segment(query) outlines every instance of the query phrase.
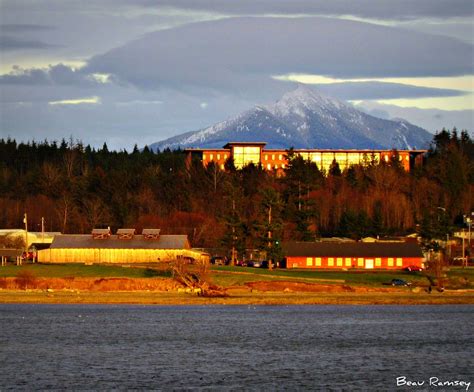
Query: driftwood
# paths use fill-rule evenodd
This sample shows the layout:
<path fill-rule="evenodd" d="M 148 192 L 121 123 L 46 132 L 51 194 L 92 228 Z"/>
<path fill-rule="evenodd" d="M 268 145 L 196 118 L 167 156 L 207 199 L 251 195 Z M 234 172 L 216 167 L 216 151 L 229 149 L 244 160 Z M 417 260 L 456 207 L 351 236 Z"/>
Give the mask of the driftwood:
<path fill-rule="evenodd" d="M 209 263 L 197 261 L 181 257 L 178 257 L 175 262 L 169 264 L 173 277 L 176 281 L 202 296 L 209 297 L 223 297 L 228 295 L 223 288 L 210 284 L 210 278 Z"/>

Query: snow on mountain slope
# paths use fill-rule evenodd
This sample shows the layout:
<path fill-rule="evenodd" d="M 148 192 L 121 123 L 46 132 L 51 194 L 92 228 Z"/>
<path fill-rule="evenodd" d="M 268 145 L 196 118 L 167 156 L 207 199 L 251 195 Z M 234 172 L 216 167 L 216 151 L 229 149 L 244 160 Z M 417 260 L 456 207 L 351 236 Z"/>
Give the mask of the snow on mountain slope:
<path fill-rule="evenodd" d="M 322 94 L 304 85 L 299 85 L 297 89 L 287 93 L 273 105 L 257 106 L 235 117 L 198 131 L 186 133 L 151 145 L 153 149 L 198 147 L 203 148 L 220 148 L 229 141 L 266 141 L 268 148 L 339 148 L 350 149 L 391 148 L 404 149 L 427 148 L 433 136 L 423 129 L 413 125 L 404 120 L 387 120 L 378 118 L 360 111 L 348 104 Z"/>

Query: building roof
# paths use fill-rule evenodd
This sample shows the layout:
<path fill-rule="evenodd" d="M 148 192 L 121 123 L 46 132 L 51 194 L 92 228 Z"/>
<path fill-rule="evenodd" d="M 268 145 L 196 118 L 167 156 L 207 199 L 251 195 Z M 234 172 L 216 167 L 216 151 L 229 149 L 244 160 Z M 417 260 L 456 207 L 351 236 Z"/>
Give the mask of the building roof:
<path fill-rule="evenodd" d="M 24 250 L 14 249 L 10 249 L 0 248 L 0 257 L 18 257 L 22 255 L 23 251 Z"/>
<path fill-rule="evenodd" d="M 145 239 L 143 235 L 136 235 L 131 239 L 121 239 L 116 235 L 112 235 L 108 238 L 104 239 L 95 239 L 90 235 L 64 235 L 58 236 L 52 241 L 51 249 L 63 249 L 67 248 L 72 249 L 151 249 L 189 249 L 190 247 L 187 235 L 161 235 L 156 239 Z"/>
<path fill-rule="evenodd" d="M 142 230 L 142 234 L 145 235 L 159 235 L 161 230 L 162 229 L 155 229 L 145 228 Z"/>
<path fill-rule="evenodd" d="M 129 234 L 133 235 L 135 234 L 135 230 L 134 228 L 130 229 L 124 228 L 120 228 L 122 229 L 118 229 L 116 234 L 118 235 L 121 234 Z"/>
<path fill-rule="evenodd" d="M 225 149 L 229 149 L 233 146 L 259 146 L 263 148 L 267 143 L 265 142 L 228 142 L 227 144 L 222 147 Z"/>
<path fill-rule="evenodd" d="M 292 257 L 419 257 L 423 257 L 422 251 L 418 244 L 414 243 L 404 243 L 388 242 L 384 243 L 344 242 L 335 243 L 325 242 L 287 242 L 282 244 L 284 255 Z"/>
<path fill-rule="evenodd" d="M 92 234 L 110 234 L 110 232 L 111 232 L 109 228 L 107 229 L 94 228 L 92 231 Z"/>

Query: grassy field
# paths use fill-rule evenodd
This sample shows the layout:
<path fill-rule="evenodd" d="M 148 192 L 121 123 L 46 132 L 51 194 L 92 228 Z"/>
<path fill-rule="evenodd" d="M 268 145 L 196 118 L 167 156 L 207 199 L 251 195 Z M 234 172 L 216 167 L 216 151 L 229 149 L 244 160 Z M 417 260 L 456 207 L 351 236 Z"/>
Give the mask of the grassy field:
<path fill-rule="evenodd" d="M 220 266 L 211 268 L 211 278 L 214 284 L 225 287 L 243 285 L 248 282 L 256 281 L 285 280 L 311 283 L 332 284 L 343 284 L 355 286 L 381 287 L 385 284 L 390 283 L 392 279 L 399 278 L 410 282 L 414 285 L 427 286 L 429 282 L 424 273 L 399 271 L 378 271 L 356 270 L 347 271 L 280 269 L 271 270 L 259 268 Z M 37 277 L 50 278 L 83 277 L 105 278 L 110 277 L 136 278 L 159 277 L 170 277 L 170 272 L 143 266 L 123 266 L 68 264 L 27 264 L 22 266 L 10 265 L 0 268 L 0 277 L 16 277 L 20 271 L 28 270 Z M 446 272 L 449 281 L 461 288 L 474 288 L 474 268 L 455 267 Z"/>
<path fill-rule="evenodd" d="M 329 284 L 333 283 L 360 286 L 380 287 L 396 278 L 403 279 L 410 282 L 414 285 L 420 285 L 425 286 L 429 285 L 429 281 L 423 273 L 417 272 L 391 271 L 368 271 L 364 270 L 346 271 L 296 270 L 275 269 L 271 271 L 267 269 L 255 268 L 221 266 L 213 268 L 213 281 L 217 284 L 225 287 L 235 285 L 245 284 L 247 282 L 259 280 L 289 280 L 310 283 L 318 283 Z"/>
<path fill-rule="evenodd" d="M 21 266 L 11 265 L 0 267 L 0 277 L 15 277 L 21 271 L 27 270 L 33 273 L 36 277 L 53 278 L 80 277 L 95 277 L 99 278 L 114 277 L 139 278 L 152 277 L 158 276 L 163 277 L 171 277 L 167 271 L 152 269 L 144 267 L 128 267 L 118 266 L 96 265 L 72 264 L 26 264 Z"/>
<path fill-rule="evenodd" d="M 270 270 L 255 268 L 229 267 L 212 267 L 211 278 L 215 284 L 227 289 L 228 297 L 208 298 L 182 293 L 172 290 L 167 292 L 154 290 L 102 291 L 70 289 L 56 290 L 0 290 L 0 303 L 83 303 L 169 305 L 211 305 L 215 304 L 238 305 L 275 305 L 280 304 L 293 305 L 318 304 L 474 304 L 474 268 L 453 268 L 447 271 L 448 289 L 443 294 L 434 290 L 430 295 L 426 289 L 430 281 L 421 273 L 412 273 L 397 271 L 344 271 Z M 38 278 L 137 278 L 170 277 L 168 271 L 151 269 L 145 266 L 129 267 L 119 266 L 71 264 L 58 265 L 44 264 L 27 264 L 29 265 L 0 267 L 0 279 L 6 277 L 16 277 L 20 271 L 30 271 Z M 361 287 L 357 292 L 333 292 L 329 289 L 322 292 L 300 292 L 296 290 L 274 290 L 269 291 L 246 287 L 245 283 L 262 281 L 316 283 L 322 285 Z M 424 288 L 416 290 L 409 288 L 392 288 L 386 284 L 395 278 L 401 278 Z M 367 292 L 362 288 L 367 286 Z"/>

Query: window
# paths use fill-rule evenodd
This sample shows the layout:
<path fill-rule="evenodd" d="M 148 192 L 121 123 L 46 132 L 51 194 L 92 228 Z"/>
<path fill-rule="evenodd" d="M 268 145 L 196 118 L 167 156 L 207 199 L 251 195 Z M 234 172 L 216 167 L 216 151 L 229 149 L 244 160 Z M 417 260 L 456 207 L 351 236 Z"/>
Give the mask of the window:
<path fill-rule="evenodd" d="M 217 160 L 220 160 L 220 154 L 217 154 Z"/>
<path fill-rule="evenodd" d="M 313 261 L 312 258 L 313 257 L 307 257 L 306 260 L 306 266 L 312 266 Z"/>
<path fill-rule="evenodd" d="M 334 266 L 334 258 L 328 258 L 328 266 Z"/>
<path fill-rule="evenodd" d="M 285 169 L 285 164 L 283 164 L 281 165 L 282 169 Z"/>
<path fill-rule="evenodd" d="M 221 170 L 224 170 L 225 168 L 224 164 L 221 164 Z"/>
<path fill-rule="evenodd" d="M 393 267 L 394 265 L 394 259 L 392 258 L 388 258 L 388 267 Z"/>
<path fill-rule="evenodd" d="M 336 261 L 337 262 L 337 266 L 338 266 L 342 267 L 343 261 L 343 259 L 339 257 L 338 257 Z"/>
<path fill-rule="evenodd" d="M 334 153 L 330 152 L 323 152 L 325 153 L 322 153 L 321 170 L 322 169 L 328 170 L 330 167 L 334 159 Z"/>
<path fill-rule="evenodd" d="M 347 153 L 347 165 L 349 166 L 354 165 L 358 165 L 360 162 L 360 153 L 356 153 L 350 152 L 352 153 Z"/>
<path fill-rule="evenodd" d="M 233 149 L 233 154 L 235 167 L 239 169 L 245 166 L 250 163 L 258 164 L 260 161 L 260 147 L 250 146 L 234 146 Z"/>
<path fill-rule="evenodd" d="M 271 165 L 269 162 L 267 165 L 267 170 L 271 170 Z"/>
<path fill-rule="evenodd" d="M 283 159 L 283 155 L 281 153 L 278 158 L 280 161 Z"/>
<path fill-rule="evenodd" d="M 364 258 L 359 258 L 358 257 L 357 262 L 358 267 L 364 267 Z"/>
<path fill-rule="evenodd" d="M 272 154 L 272 160 L 275 160 L 275 154 Z"/>
<path fill-rule="evenodd" d="M 203 154 L 203 160 L 206 160 L 206 154 Z"/>
<path fill-rule="evenodd" d="M 345 153 L 335 153 L 335 158 L 341 170 L 344 170 L 347 166 L 347 154 Z"/>
<path fill-rule="evenodd" d="M 268 154 L 265 154 L 265 161 L 268 161 Z"/>
<path fill-rule="evenodd" d="M 319 257 L 315 258 L 315 262 L 316 266 L 320 267 L 322 264 L 321 259 L 322 258 Z"/>
<path fill-rule="evenodd" d="M 227 157 L 227 154 L 224 154 L 224 158 L 226 161 Z"/>
<path fill-rule="evenodd" d="M 212 161 L 214 157 L 214 155 L 212 154 L 210 154 L 210 161 Z"/>
<path fill-rule="evenodd" d="M 345 258 L 345 265 L 346 267 L 350 267 L 351 265 L 351 258 Z"/>
<path fill-rule="evenodd" d="M 396 263 L 397 267 L 401 267 L 403 265 L 402 258 L 396 258 Z"/>
<path fill-rule="evenodd" d="M 375 266 L 377 267 L 381 267 L 382 265 L 381 258 L 376 258 L 375 261 Z"/>

